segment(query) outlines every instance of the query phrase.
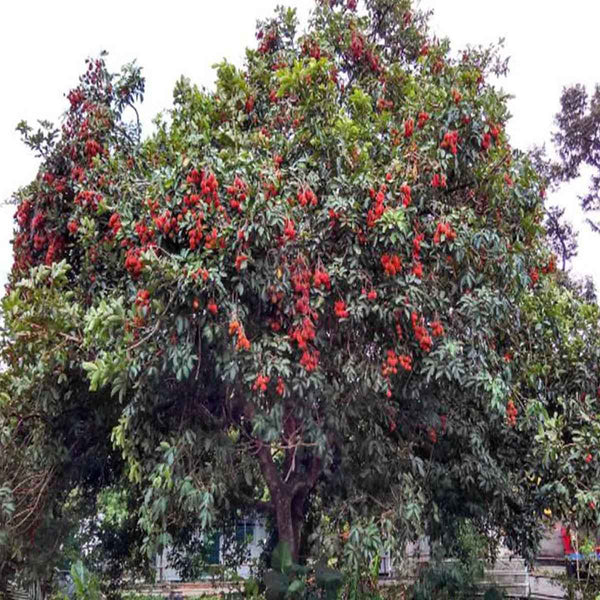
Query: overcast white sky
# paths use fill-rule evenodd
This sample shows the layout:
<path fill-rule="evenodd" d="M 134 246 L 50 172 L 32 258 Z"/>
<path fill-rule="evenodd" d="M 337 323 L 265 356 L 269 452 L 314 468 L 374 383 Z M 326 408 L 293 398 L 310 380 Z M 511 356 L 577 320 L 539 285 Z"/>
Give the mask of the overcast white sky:
<path fill-rule="evenodd" d="M 33 178 L 37 170 L 36 161 L 19 139 L 14 127 L 21 118 L 34 123 L 37 118 L 56 121 L 66 107 L 64 93 L 74 86 L 88 56 L 95 56 L 104 49 L 109 51 L 109 66 L 115 70 L 122 64 L 135 58 L 143 67 L 147 81 L 146 98 L 141 110 L 142 120 L 147 126 L 157 112 L 170 106 L 173 84 L 182 73 L 200 85 L 211 86 L 214 78 L 210 65 L 225 58 L 240 65 L 245 46 L 254 44 L 254 23 L 257 18 L 269 16 L 277 3 L 298 7 L 299 16 L 305 21 L 314 0 L 205 0 L 164 2 L 131 0 L 105 0 L 101 2 L 21 0 L 0 2 L 0 165 L 0 200 L 7 200 L 13 191 Z M 489 44 L 504 36 L 506 53 L 511 57 L 510 74 L 501 85 L 516 98 L 509 104 L 514 117 L 508 127 L 513 146 L 525 148 L 548 141 L 553 117 L 557 110 L 562 86 L 578 82 L 592 86 L 600 77 L 596 70 L 598 53 L 597 28 L 600 21 L 600 3 L 595 0 L 572 0 L 567 4 L 559 0 L 422 0 L 421 6 L 435 9 L 432 25 L 439 37 L 449 37 L 455 49 L 470 44 Z M 575 265 L 576 272 L 592 275 L 600 289 L 600 260 L 595 256 L 600 240 L 581 225 L 580 256 Z M 11 263 L 12 207 L 0 209 L 0 286 L 4 282 Z M 575 204 L 576 184 L 560 194 L 560 201 Z"/>

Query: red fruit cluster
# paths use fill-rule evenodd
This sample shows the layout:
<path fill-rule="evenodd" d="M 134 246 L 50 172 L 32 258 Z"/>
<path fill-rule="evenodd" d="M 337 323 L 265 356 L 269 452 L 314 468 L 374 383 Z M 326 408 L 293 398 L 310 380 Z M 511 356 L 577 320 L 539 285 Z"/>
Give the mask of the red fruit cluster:
<path fill-rule="evenodd" d="M 314 271 L 313 281 L 315 288 L 325 287 L 329 291 L 331 288 L 330 278 L 327 272 L 318 269 Z"/>
<path fill-rule="evenodd" d="M 250 350 L 250 343 L 246 336 L 243 328 L 240 323 L 236 320 L 232 320 L 229 325 L 229 335 L 232 336 L 234 335 L 237 336 L 236 347 L 237 350 Z"/>
<path fill-rule="evenodd" d="M 346 304 L 344 301 L 340 300 L 335 302 L 334 309 L 336 316 L 340 319 L 349 317 L 349 313 L 347 309 Z"/>
<path fill-rule="evenodd" d="M 491 137 L 490 133 L 487 132 L 483 135 L 481 145 L 482 150 L 486 151 L 489 149 L 491 142 Z"/>
<path fill-rule="evenodd" d="M 127 252 L 125 260 L 125 268 L 130 274 L 133 278 L 137 278 L 140 275 L 143 268 L 143 263 L 140 257 L 141 255 L 141 248 L 130 248 Z"/>
<path fill-rule="evenodd" d="M 204 268 L 200 268 L 191 274 L 191 276 L 194 281 L 198 280 L 199 275 L 205 283 L 208 280 L 209 274 L 208 270 Z"/>
<path fill-rule="evenodd" d="M 413 241 L 413 246 L 412 253 L 414 260 L 419 260 L 420 256 L 421 246 L 421 244 L 424 239 L 424 235 L 425 234 L 421 233 L 414 236 Z"/>
<path fill-rule="evenodd" d="M 500 128 L 496 125 L 494 124 L 490 124 L 490 133 L 492 137 L 493 137 L 495 142 L 497 143 L 500 132 Z"/>
<path fill-rule="evenodd" d="M 425 124 L 428 120 L 430 115 L 426 112 L 422 111 L 418 113 L 418 118 L 417 125 L 419 129 L 423 128 Z"/>
<path fill-rule="evenodd" d="M 199 185 L 203 177 L 203 172 L 202 174 L 196 169 L 192 169 L 186 178 L 186 182 L 191 185 Z"/>
<path fill-rule="evenodd" d="M 236 256 L 235 263 L 235 267 L 237 271 L 240 271 L 244 263 L 248 260 L 247 256 L 243 254 L 240 254 Z"/>
<path fill-rule="evenodd" d="M 388 350 L 386 360 L 382 367 L 382 374 L 384 377 L 388 377 L 392 374 L 397 374 L 398 370 L 398 365 L 407 371 L 412 371 L 412 358 L 407 355 L 396 355 L 395 350 Z"/>
<path fill-rule="evenodd" d="M 388 276 L 394 276 L 400 272 L 402 268 L 402 263 L 401 258 L 397 255 L 390 255 L 386 253 L 381 258 L 381 263 L 385 271 Z"/>
<path fill-rule="evenodd" d="M 213 314 L 215 316 L 218 312 L 218 307 L 216 303 L 212 298 L 207 304 L 207 310 Z"/>
<path fill-rule="evenodd" d="M 302 50 L 303 54 L 307 55 L 316 60 L 319 60 L 321 56 L 321 50 L 319 45 L 317 41 L 312 39 L 305 39 L 302 45 Z"/>
<path fill-rule="evenodd" d="M 283 396 L 285 393 L 286 389 L 284 381 L 281 377 L 278 377 L 276 389 L 276 391 L 279 396 Z"/>
<path fill-rule="evenodd" d="M 44 224 L 45 218 L 45 216 L 43 212 L 36 212 L 36 213 L 31 221 L 30 227 L 32 231 L 38 230 L 42 228 Z"/>
<path fill-rule="evenodd" d="M 74 89 L 68 93 L 67 97 L 71 105 L 71 109 L 76 109 L 84 101 L 85 97 L 83 93 L 80 89 Z"/>
<path fill-rule="evenodd" d="M 404 184 L 400 187 L 400 192 L 402 195 L 402 201 L 404 208 L 408 207 L 411 203 L 411 189 L 408 185 Z"/>
<path fill-rule="evenodd" d="M 85 172 L 81 166 L 77 165 L 71 170 L 71 179 L 80 183 L 84 181 L 85 176 Z"/>
<path fill-rule="evenodd" d="M 423 277 L 423 268 L 422 263 L 421 263 L 417 261 L 413 263 L 412 272 L 414 276 L 420 279 L 424 278 Z"/>
<path fill-rule="evenodd" d="M 556 256 L 552 255 L 549 261 L 546 265 L 542 267 L 542 271 L 544 274 L 548 274 L 554 272 L 556 269 Z"/>
<path fill-rule="evenodd" d="M 24 228 L 29 218 L 29 214 L 32 207 L 31 201 L 27 200 L 23 200 L 19 206 L 14 216 L 18 223 L 21 228 Z"/>
<path fill-rule="evenodd" d="M 440 337 L 444 335 L 444 330 L 442 325 L 441 322 L 436 320 L 437 321 L 432 321 L 430 324 L 431 329 L 433 337 Z"/>
<path fill-rule="evenodd" d="M 593 458 L 591 453 L 588 453 L 585 458 L 585 462 L 589 464 L 592 460 Z"/>
<path fill-rule="evenodd" d="M 296 300 L 295 309 L 298 314 L 306 315 L 312 313 L 310 306 L 310 291 L 312 275 L 310 271 L 300 258 L 292 267 L 292 273 L 291 282 L 295 293 L 299 294 L 299 298 Z"/>
<path fill-rule="evenodd" d="M 313 351 L 305 350 L 300 360 L 300 364 L 304 367 L 307 372 L 311 372 L 317 369 L 319 359 L 319 352 L 316 350 Z"/>
<path fill-rule="evenodd" d="M 294 221 L 290 219 L 286 219 L 283 234 L 285 238 L 289 241 L 295 240 L 296 233 Z"/>
<path fill-rule="evenodd" d="M 382 97 L 380 97 L 377 101 L 377 109 L 380 113 L 386 110 L 392 110 L 395 103 L 391 100 L 386 99 Z"/>
<path fill-rule="evenodd" d="M 458 131 L 455 130 L 445 133 L 444 137 L 441 143 L 441 148 L 446 149 L 454 155 L 458 154 L 457 153 Z"/>
<path fill-rule="evenodd" d="M 242 179 L 236 176 L 233 185 L 227 187 L 226 191 L 229 197 L 229 203 L 231 208 L 238 211 L 238 213 L 242 213 L 242 205 L 247 196 L 247 185 Z"/>
<path fill-rule="evenodd" d="M 329 209 L 328 214 L 329 214 L 330 222 L 330 227 L 334 229 L 342 213 L 334 211 L 333 209 Z"/>
<path fill-rule="evenodd" d="M 299 191 L 297 195 L 297 199 L 299 204 L 303 207 L 309 205 L 313 207 L 317 205 L 317 201 L 318 201 L 317 197 L 310 187 L 305 187 Z"/>
<path fill-rule="evenodd" d="M 154 230 L 148 228 L 148 227 L 142 220 L 135 225 L 134 229 L 141 243 L 145 245 L 150 243 L 153 238 L 155 234 Z"/>
<path fill-rule="evenodd" d="M 258 53 L 265 54 L 274 49 L 277 43 L 278 37 L 277 33 L 275 29 L 272 28 L 266 32 L 266 36 L 262 30 L 257 35 L 261 41 L 258 48 Z"/>
<path fill-rule="evenodd" d="M 146 289 L 140 289 L 137 293 L 135 303 L 136 307 L 148 307 L 150 300 L 150 292 Z"/>
<path fill-rule="evenodd" d="M 518 412 L 513 400 L 509 400 L 507 404 L 506 412 L 507 416 L 507 421 L 509 426 L 514 427 L 516 424 L 516 419 Z"/>
<path fill-rule="evenodd" d="M 116 236 L 122 227 L 120 215 L 117 213 L 113 213 L 109 219 L 108 225 L 114 235 Z"/>
<path fill-rule="evenodd" d="M 421 348 L 425 352 L 430 352 L 432 345 L 432 339 L 429 335 L 427 330 L 423 323 L 423 319 L 421 316 L 420 320 L 416 312 L 411 313 L 411 321 L 413 329 L 414 334 Z"/>
<path fill-rule="evenodd" d="M 531 281 L 531 285 L 533 285 L 537 283 L 539 279 L 539 273 L 537 268 L 531 268 L 529 273 Z"/>
<path fill-rule="evenodd" d="M 302 327 L 292 330 L 290 334 L 290 338 L 294 341 L 296 341 L 299 349 L 306 350 L 307 348 L 307 342 L 315 339 L 315 331 L 313 323 L 309 317 L 305 317 L 302 322 Z"/>
<path fill-rule="evenodd" d="M 73 219 L 68 222 L 67 227 L 68 231 L 73 235 L 75 235 L 78 230 L 79 226 L 79 222 Z"/>
<path fill-rule="evenodd" d="M 433 175 L 431 182 L 431 186 L 435 188 L 445 188 L 447 187 L 447 183 L 446 176 L 442 174 L 442 175 L 436 173 L 436 174 Z"/>
<path fill-rule="evenodd" d="M 101 145 L 96 141 L 92 139 L 88 139 L 85 144 L 85 149 L 84 151 L 87 157 L 91 160 L 97 155 L 103 153 L 103 149 Z"/>
<path fill-rule="evenodd" d="M 370 188 L 369 193 L 372 200 L 374 200 L 374 206 L 368 210 L 367 217 L 367 226 L 370 228 L 374 227 L 379 218 L 382 216 L 385 211 L 384 200 L 385 202 L 385 194 L 387 191 L 387 187 L 384 183 L 380 188 L 378 192 L 375 192 L 374 188 Z"/>
<path fill-rule="evenodd" d="M 356 32 L 357 31 L 352 31 L 352 37 L 350 46 L 350 50 L 353 57 L 356 62 L 360 61 L 362 57 L 364 49 L 364 41 L 361 35 Z"/>
<path fill-rule="evenodd" d="M 50 234 L 49 239 L 48 246 L 44 260 L 44 264 L 48 266 L 52 264 L 56 260 L 57 256 L 61 255 L 64 249 L 64 239 L 56 234 Z"/>
<path fill-rule="evenodd" d="M 204 235 L 203 230 L 202 213 L 196 217 L 196 222 L 195 227 L 191 228 L 188 232 L 189 246 L 191 250 L 195 250 L 199 245 Z"/>
<path fill-rule="evenodd" d="M 404 136 L 405 138 L 409 138 L 413 135 L 414 129 L 414 121 L 411 117 L 405 121 L 404 126 Z"/>
<path fill-rule="evenodd" d="M 154 215 L 152 218 L 155 226 L 158 231 L 166 235 L 169 235 L 169 233 L 178 231 L 178 226 L 177 219 L 172 215 L 171 211 L 167 209 L 160 215 Z"/>
<path fill-rule="evenodd" d="M 258 374 L 260 375 L 257 375 L 256 379 L 252 387 L 253 390 L 258 390 L 261 392 L 265 392 L 267 389 L 267 385 L 271 379 L 267 376 L 263 376 L 262 374 Z"/>
<path fill-rule="evenodd" d="M 363 296 L 366 296 L 368 300 L 374 301 L 377 298 L 377 294 L 376 290 L 372 289 L 368 292 L 365 288 L 362 288 L 361 292 Z"/>
<path fill-rule="evenodd" d="M 441 222 L 443 223 L 438 223 L 436 230 L 434 234 L 433 240 L 435 244 L 439 244 L 441 240 L 441 236 L 443 235 L 447 241 L 453 241 L 456 237 L 456 233 L 450 224 Z"/>
<path fill-rule="evenodd" d="M 92 191 L 86 190 L 78 193 L 74 200 L 75 204 L 84 208 L 86 208 L 92 211 L 96 211 L 98 206 L 99 202 L 102 198 L 101 194 Z"/>
<path fill-rule="evenodd" d="M 394 350 L 387 350 L 387 357 L 382 367 L 382 376 L 387 377 L 392 374 L 397 374 L 398 358 Z"/>
<path fill-rule="evenodd" d="M 217 210 L 220 206 L 220 201 L 218 195 L 218 182 L 214 174 L 214 173 L 205 174 L 203 170 L 192 169 L 186 178 L 186 182 L 190 185 L 196 188 L 200 188 L 201 195 L 208 206 L 212 206 Z M 197 202 L 197 199 L 193 196 L 188 197 L 188 204 L 193 204 Z"/>

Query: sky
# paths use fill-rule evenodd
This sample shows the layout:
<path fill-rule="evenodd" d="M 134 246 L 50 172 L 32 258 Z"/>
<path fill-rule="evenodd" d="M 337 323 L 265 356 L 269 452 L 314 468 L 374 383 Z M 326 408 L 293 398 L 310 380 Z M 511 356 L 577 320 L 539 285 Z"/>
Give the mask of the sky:
<path fill-rule="evenodd" d="M 211 66 L 224 58 L 241 66 L 245 47 L 254 44 L 254 24 L 257 18 L 269 17 L 278 3 L 296 7 L 304 24 L 314 0 L 173 0 L 168 4 L 152 0 L 105 0 L 98 2 L 67 0 L 24 0 L 0 3 L 0 165 L 0 202 L 9 200 L 12 193 L 35 177 L 39 162 L 21 142 L 15 127 L 22 118 L 33 124 L 40 118 L 56 122 L 68 106 L 64 94 L 76 84 L 86 58 L 108 50 L 108 66 L 113 70 L 134 59 L 142 66 L 146 81 L 146 94 L 140 113 L 146 132 L 154 116 L 171 105 L 173 84 L 182 74 L 201 86 L 211 87 L 215 79 Z M 421 0 L 421 8 L 434 10 L 431 25 L 437 37 L 448 37 L 456 50 L 468 45 L 489 44 L 505 37 L 504 52 L 509 58 L 510 74 L 498 84 L 515 97 L 508 103 L 513 116 L 507 128 L 513 146 L 526 149 L 535 144 L 549 143 L 554 113 L 558 112 L 561 87 L 580 82 L 591 88 L 600 77 L 596 72 L 598 47 L 596 27 L 600 20 L 600 3 L 595 0 L 572 0 L 568 5 L 558 0 Z M 585 181 L 578 181 L 550 197 L 550 202 L 567 204 L 571 218 L 580 231 L 580 254 L 572 266 L 578 275 L 591 274 L 600 290 L 600 262 L 595 255 L 600 239 L 586 228 L 576 207 L 576 194 L 585 191 Z M 11 264 L 12 206 L 0 206 L 0 287 L 4 283 Z"/>

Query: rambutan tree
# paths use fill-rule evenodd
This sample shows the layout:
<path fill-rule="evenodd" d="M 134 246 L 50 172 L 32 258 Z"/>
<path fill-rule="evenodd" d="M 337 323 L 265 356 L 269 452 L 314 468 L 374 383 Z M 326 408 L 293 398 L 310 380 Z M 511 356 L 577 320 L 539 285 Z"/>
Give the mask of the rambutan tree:
<path fill-rule="evenodd" d="M 143 141 L 133 110 L 144 89 L 139 69 L 129 66 L 119 75 L 109 74 L 102 58 L 94 61 L 68 98 L 70 104 L 62 129 L 34 132 L 22 124 L 25 139 L 43 156 L 38 178 L 18 193 L 13 269 L 3 307 L 5 321 L 3 422 L 13 434 L 36 431 L 47 464 L 46 508 L 76 503 L 74 491 L 118 484 L 130 488 L 147 549 L 167 544 L 188 519 L 208 530 L 236 510 L 268 515 L 296 558 L 316 548 L 341 555 L 350 564 L 428 532 L 433 538 L 451 530 L 457 517 L 471 518 L 483 532 L 502 532 L 508 544 L 530 557 L 543 504 L 535 499 L 528 454 L 535 436 L 522 419 L 528 395 L 515 393 L 530 362 L 516 360 L 523 343 L 522 303 L 552 276 L 554 261 L 543 240 L 543 187 L 524 154 L 511 148 L 504 129 L 508 115 L 504 96 L 486 81 L 505 68 L 493 50 L 470 50 L 453 59 L 448 44 L 429 38 L 425 18 L 406 0 L 368 0 L 359 8 L 350 0 L 316 3 L 307 32 L 299 33 L 293 10 L 282 10 L 257 26 L 258 47 L 247 51 L 244 68 L 219 63 L 215 90 L 205 92 L 183 79 L 176 84 L 172 110 Z M 34 541 L 39 522 L 34 517 L 19 524 L 19 533 Z"/>

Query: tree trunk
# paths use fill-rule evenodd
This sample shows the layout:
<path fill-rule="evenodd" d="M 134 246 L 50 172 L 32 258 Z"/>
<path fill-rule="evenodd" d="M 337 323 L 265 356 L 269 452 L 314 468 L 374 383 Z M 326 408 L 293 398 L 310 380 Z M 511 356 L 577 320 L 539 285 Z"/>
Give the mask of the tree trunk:
<path fill-rule="evenodd" d="M 258 441 L 257 455 L 261 469 L 271 496 L 271 502 L 275 515 L 279 541 L 284 541 L 288 543 L 294 560 L 298 562 L 304 515 L 304 509 L 306 500 L 316 481 L 321 471 L 321 460 L 314 455 L 310 460 L 310 467 L 306 472 L 299 474 L 295 472 L 291 482 L 284 481 L 273 461 L 270 447 Z"/>
<path fill-rule="evenodd" d="M 275 505 L 276 520 L 279 542 L 283 541 L 287 542 L 290 548 L 294 561 L 298 562 L 299 540 L 296 535 L 296 530 L 292 510 L 292 497 L 285 491 L 280 489 L 276 494 L 278 496 L 273 498 Z"/>

